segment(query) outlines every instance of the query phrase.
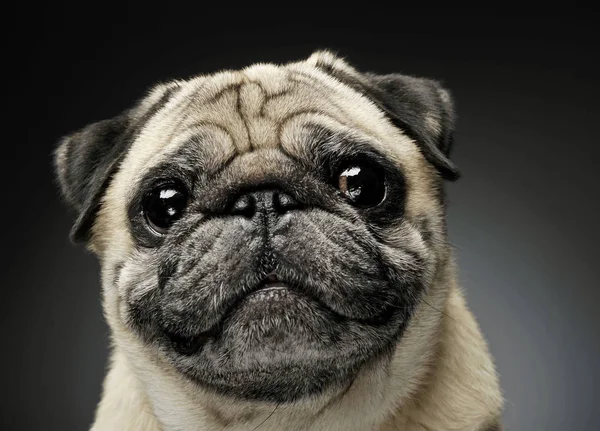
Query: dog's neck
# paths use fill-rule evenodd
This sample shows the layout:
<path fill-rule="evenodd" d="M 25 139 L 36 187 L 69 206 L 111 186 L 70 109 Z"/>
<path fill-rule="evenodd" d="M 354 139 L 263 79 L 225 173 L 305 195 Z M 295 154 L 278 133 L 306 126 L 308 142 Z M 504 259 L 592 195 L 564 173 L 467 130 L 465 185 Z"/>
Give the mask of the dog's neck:
<path fill-rule="evenodd" d="M 212 401 L 192 395 L 193 388 L 183 383 L 179 386 L 153 379 L 151 384 L 144 384 L 149 376 L 140 376 L 139 365 L 133 366 L 117 346 L 113 353 L 111 367 L 104 384 L 104 394 L 98 409 L 93 431 L 118 430 L 147 430 L 151 431 L 190 430 L 270 430 L 422 430 L 426 429 L 445 430 L 484 431 L 500 429 L 497 421 L 501 411 L 502 401 L 493 365 L 481 333 L 458 288 L 452 287 L 441 303 L 435 303 L 444 314 L 430 340 L 420 340 L 421 346 L 430 345 L 427 355 L 418 359 L 414 355 L 422 355 L 422 347 L 410 345 L 414 358 L 398 353 L 388 368 L 374 367 L 378 372 L 366 371 L 346 390 L 325 402 L 301 407 L 264 407 L 241 406 L 224 400 Z M 405 366 L 413 370 L 411 378 L 403 380 Z M 406 345 L 407 333 L 398 349 Z"/>

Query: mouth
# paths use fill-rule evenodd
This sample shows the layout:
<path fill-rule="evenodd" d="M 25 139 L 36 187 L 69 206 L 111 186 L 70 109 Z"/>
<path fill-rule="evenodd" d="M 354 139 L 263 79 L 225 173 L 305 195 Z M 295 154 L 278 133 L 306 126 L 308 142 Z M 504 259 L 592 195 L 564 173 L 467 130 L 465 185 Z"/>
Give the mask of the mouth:
<path fill-rule="evenodd" d="M 247 326 L 252 325 L 262 325 L 262 333 L 268 332 L 267 326 L 271 326 L 271 332 L 284 320 L 290 321 L 289 316 L 286 320 L 286 314 L 296 314 L 297 307 L 304 305 L 305 309 L 309 302 L 314 302 L 304 296 L 298 289 L 283 281 L 277 273 L 270 273 L 249 292 L 237 299 L 227 310 L 220 321 L 208 330 L 193 336 L 181 336 L 174 334 L 168 334 L 174 348 L 181 354 L 190 355 L 196 352 L 203 345 L 209 342 L 213 342 L 224 335 L 228 327 L 242 323 Z"/>
<path fill-rule="evenodd" d="M 291 286 L 281 280 L 279 276 L 275 273 L 270 273 L 265 278 L 263 282 L 259 284 L 257 289 L 254 290 L 241 299 L 236 305 L 245 300 L 253 302 L 268 301 L 276 301 L 284 299 L 287 297 Z"/>
<path fill-rule="evenodd" d="M 338 332 L 351 323 L 375 327 L 387 324 L 393 317 L 395 309 L 391 306 L 374 319 L 349 318 L 338 313 L 320 299 L 310 294 L 300 285 L 288 282 L 276 273 L 270 273 L 228 306 L 217 323 L 207 330 L 193 336 L 180 336 L 176 334 L 167 333 L 175 350 L 186 356 L 194 355 L 202 346 L 228 344 L 232 338 L 236 340 L 235 344 L 246 343 L 244 350 L 250 347 L 261 350 L 281 344 L 282 340 L 300 336 L 308 340 L 309 344 L 316 339 L 337 339 L 338 335 L 329 336 Z"/>
<path fill-rule="evenodd" d="M 250 325 L 254 323 L 266 325 L 270 324 L 275 325 L 278 318 L 290 317 L 297 314 L 299 305 L 315 302 L 314 300 L 305 295 L 300 288 L 282 280 L 278 274 L 274 273 L 270 273 L 253 289 L 248 293 L 240 297 L 226 312 L 220 324 L 222 331 L 227 326 L 243 320 L 245 325 Z"/>
<path fill-rule="evenodd" d="M 374 358 L 389 351 L 401 326 L 396 318 L 383 325 L 373 325 L 338 314 L 325 302 L 311 293 L 311 289 L 275 273 L 270 273 L 248 288 L 228 305 L 218 322 L 210 330 L 193 337 L 170 337 L 173 348 L 169 355 L 178 370 L 191 379 L 222 394 L 232 395 L 244 399 L 290 401 L 321 392 L 326 388 L 345 385 L 352 380 L 362 365 Z"/>

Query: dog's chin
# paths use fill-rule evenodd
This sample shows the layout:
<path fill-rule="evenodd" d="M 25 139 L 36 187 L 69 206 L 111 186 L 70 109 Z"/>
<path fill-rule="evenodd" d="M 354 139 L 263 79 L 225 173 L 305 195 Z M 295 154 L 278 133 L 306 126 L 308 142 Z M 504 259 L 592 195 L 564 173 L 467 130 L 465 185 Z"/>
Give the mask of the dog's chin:
<path fill-rule="evenodd" d="M 178 370 L 201 386 L 219 394 L 245 400 L 284 403 L 295 402 L 304 398 L 313 397 L 328 391 L 334 392 L 348 386 L 367 362 L 388 352 L 399 336 L 402 326 L 402 320 L 396 313 L 390 312 L 384 322 L 370 323 L 345 318 L 334 312 L 324 304 L 282 283 L 274 283 L 257 290 L 243 298 L 230 310 L 220 324 L 208 334 L 204 334 L 194 341 L 198 344 L 192 353 L 172 350 L 169 355 Z"/>

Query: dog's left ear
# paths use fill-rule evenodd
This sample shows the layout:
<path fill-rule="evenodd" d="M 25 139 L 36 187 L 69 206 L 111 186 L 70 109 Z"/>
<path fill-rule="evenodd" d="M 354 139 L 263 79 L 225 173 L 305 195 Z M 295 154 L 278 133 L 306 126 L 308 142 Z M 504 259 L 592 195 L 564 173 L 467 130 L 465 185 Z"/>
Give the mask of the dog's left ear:
<path fill-rule="evenodd" d="M 369 98 L 385 113 L 392 123 L 415 141 L 426 159 L 437 168 L 443 178 L 452 181 L 457 180 L 460 176 L 460 172 L 450 158 L 453 142 L 455 116 L 452 98 L 448 91 L 434 80 L 399 74 L 380 75 L 372 73 L 363 73 L 359 72 L 342 59 L 327 51 L 318 51 L 308 59 L 309 63 Z"/>
<path fill-rule="evenodd" d="M 72 242 L 89 242 L 95 217 L 100 207 L 102 197 L 112 178 L 135 138 L 147 121 L 161 108 L 165 105 L 177 87 L 176 83 L 158 85 L 133 108 L 125 111 L 116 117 L 91 124 L 61 139 L 54 153 L 54 167 L 62 194 L 68 205 L 74 210 L 76 217 L 70 235 Z"/>

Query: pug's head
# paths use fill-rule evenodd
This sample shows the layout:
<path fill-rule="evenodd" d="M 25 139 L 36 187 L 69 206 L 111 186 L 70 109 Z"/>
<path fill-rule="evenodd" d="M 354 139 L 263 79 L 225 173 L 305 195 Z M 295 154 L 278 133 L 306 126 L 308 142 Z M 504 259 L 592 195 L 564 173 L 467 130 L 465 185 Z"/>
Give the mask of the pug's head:
<path fill-rule="evenodd" d="M 71 238 L 88 243 L 102 264 L 104 307 L 117 346 L 135 363 L 151 358 L 155 372 L 177 377 L 202 390 L 239 400 L 292 402 L 347 387 L 365 367 L 391 361 L 420 308 L 425 292 L 439 288 L 434 282 L 447 258 L 442 180 L 455 180 L 459 174 L 448 157 L 452 145 L 453 111 L 449 94 L 435 81 L 407 76 L 361 73 L 328 52 L 317 52 L 305 61 L 278 66 L 265 64 L 158 85 L 133 108 L 112 119 L 92 124 L 64 138 L 56 152 L 56 169 L 64 197 L 77 214 Z"/>

